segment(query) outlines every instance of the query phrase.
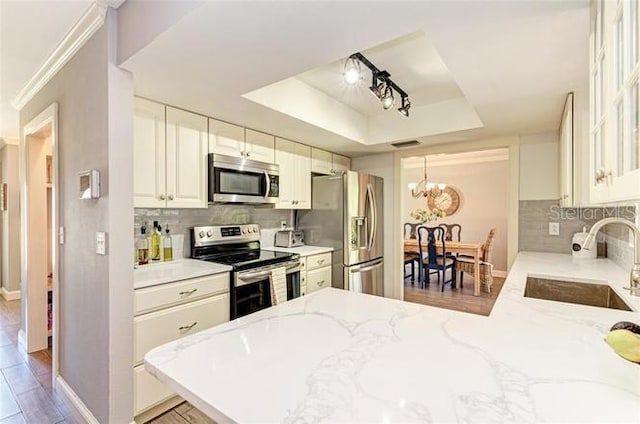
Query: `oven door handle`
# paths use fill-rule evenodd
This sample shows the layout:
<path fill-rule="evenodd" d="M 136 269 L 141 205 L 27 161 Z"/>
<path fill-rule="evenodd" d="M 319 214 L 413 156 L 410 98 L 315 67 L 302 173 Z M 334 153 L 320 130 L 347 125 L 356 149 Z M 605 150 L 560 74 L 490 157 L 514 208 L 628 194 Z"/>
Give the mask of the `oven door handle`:
<path fill-rule="evenodd" d="M 236 277 L 238 281 L 237 286 L 242 286 L 254 282 L 259 281 L 265 277 L 269 277 L 273 269 L 277 269 L 279 267 L 275 266 L 272 268 L 267 270 L 255 272 L 243 273 L 239 273 Z M 292 269 L 297 268 L 301 265 L 300 261 L 286 263 L 285 267 L 287 271 Z"/>

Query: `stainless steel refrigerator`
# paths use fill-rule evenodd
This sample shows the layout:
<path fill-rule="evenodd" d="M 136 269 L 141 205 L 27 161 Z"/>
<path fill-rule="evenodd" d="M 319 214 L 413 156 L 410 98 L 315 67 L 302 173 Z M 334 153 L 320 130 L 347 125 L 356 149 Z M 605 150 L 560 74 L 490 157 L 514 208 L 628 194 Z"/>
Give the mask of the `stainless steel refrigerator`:
<path fill-rule="evenodd" d="M 300 211 L 298 217 L 298 228 L 305 232 L 305 244 L 334 247 L 333 257 L 332 286 L 353 291 L 383 296 L 383 271 L 384 267 L 383 256 L 383 178 L 370 175 L 349 171 L 343 174 L 327 176 L 317 176 L 312 178 L 312 209 L 304 212 Z"/>

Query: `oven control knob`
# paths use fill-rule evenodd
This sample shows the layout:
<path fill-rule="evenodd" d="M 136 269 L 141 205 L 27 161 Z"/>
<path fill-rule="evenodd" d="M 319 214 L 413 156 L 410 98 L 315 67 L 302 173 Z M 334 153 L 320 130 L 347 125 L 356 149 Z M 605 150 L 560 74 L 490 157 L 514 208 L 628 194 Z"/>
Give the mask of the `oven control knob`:
<path fill-rule="evenodd" d="M 205 236 L 205 235 L 204 231 L 200 231 L 199 233 L 199 237 L 202 238 L 206 237 Z"/>
<path fill-rule="evenodd" d="M 206 234 L 207 236 L 208 237 L 212 237 L 213 233 L 210 229 L 209 232 L 208 230 Z"/>
<path fill-rule="evenodd" d="M 242 229 L 242 234 L 246 234 L 247 232 L 247 230 L 246 229 Z"/>
<path fill-rule="evenodd" d="M 254 234 L 255 233 L 259 232 L 258 231 L 258 230 L 255 226 L 253 229 Z"/>

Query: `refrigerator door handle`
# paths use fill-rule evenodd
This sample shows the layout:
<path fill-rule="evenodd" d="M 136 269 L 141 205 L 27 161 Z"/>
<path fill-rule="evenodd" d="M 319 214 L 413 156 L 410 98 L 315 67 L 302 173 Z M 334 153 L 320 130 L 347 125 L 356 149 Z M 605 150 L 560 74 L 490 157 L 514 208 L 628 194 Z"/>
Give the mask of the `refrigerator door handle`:
<path fill-rule="evenodd" d="M 369 202 L 369 214 L 371 218 L 371 230 L 369 233 L 369 239 L 368 243 L 367 250 L 372 251 L 376 233 L 377 222 L 376 209 L 376 205 L 375 196 L 370 182 L 367 186 L 367 195 Z"/>
<path fill-rule="evenodd" d="M 351 273 L 355 273 L 366 272 L 379 267 L 383 265 L 383 259 L 379 259 L 373 264 L 372 265 L 361 268 L 357 268 L 353 269 L 350 270 Z"/>

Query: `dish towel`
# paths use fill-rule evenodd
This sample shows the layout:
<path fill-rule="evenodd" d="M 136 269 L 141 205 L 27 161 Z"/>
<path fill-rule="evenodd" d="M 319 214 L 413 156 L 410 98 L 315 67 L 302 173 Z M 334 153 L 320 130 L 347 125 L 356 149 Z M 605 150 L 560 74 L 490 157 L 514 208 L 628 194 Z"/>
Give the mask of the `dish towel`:
<path fill-rule="evenodd" d="M 285 266 L 284 267 L 276 268 L 271 271 L 270 280 L 272 305 L 276 305 L 283 302 L 287 302 L 287 291 L 286 270 Z"/>

